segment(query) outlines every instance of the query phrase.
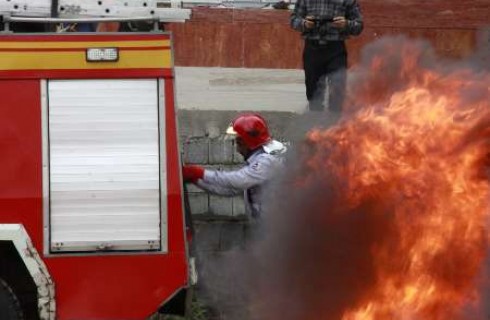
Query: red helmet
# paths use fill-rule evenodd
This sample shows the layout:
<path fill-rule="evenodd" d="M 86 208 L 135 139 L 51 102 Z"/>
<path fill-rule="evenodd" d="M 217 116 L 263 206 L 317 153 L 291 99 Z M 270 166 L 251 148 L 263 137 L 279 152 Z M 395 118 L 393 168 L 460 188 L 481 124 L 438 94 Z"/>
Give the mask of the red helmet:
<path fill-rule="evenodd" d="M 235 134 L 243 140 L 245 144 L 249 149 L 253 150 L 265 144 L 271 140 L 267 124 L 264 118 L 257 114 L 245 114 L 239 116 L 233 120 L 230 127 L 226 132 L 230 134 Z"/>

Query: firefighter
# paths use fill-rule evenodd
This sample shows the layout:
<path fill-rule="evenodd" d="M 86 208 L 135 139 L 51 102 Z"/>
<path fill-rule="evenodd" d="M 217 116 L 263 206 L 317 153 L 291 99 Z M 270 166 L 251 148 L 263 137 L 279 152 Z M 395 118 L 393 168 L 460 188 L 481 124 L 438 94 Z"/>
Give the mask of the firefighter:
<path fill-rule="evenodd" d="M 183 176 L 185 181 L 194 183 L 202 189 L 210 193 L 225 196 L 233 196 L 243 193 L 247 214 L 255 219 L 260 218 L 263 209 L 262 202 L 263 190 L 265 186 L 277 173 L 283 165 L 284 154 L 287 148 L 280 142 L 272 139 L 265 119 L 257 114 L 243 114 L 234 119 L 226 133 L 234 135 L 237 150 L 245 159 L 246 165 L 239 169 L 231 171 L 219 171 L 206 169 L 197 165 L 184 165 L 183 170 Z"/>

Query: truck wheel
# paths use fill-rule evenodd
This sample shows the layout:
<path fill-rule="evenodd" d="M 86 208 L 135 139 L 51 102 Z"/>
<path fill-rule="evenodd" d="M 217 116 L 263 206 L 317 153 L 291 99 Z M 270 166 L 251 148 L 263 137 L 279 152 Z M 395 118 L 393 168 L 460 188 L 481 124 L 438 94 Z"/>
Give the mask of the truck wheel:
<path fill-rule="evenodd" d="M 7 320 L 23 320 L 23 314 L 20 305 L 19 301 L 14 293 L 10 287 L 4 280 L 0 278 L 0 314 L 3 316 L 0 318 Z"/>

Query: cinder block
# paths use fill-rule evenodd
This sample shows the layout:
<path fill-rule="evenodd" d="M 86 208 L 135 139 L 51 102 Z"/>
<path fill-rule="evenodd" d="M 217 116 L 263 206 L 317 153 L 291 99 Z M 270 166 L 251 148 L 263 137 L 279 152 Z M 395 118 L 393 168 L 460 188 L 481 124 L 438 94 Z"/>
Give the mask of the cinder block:
<path fill-rule="evenodd" d="M 196 249 L 199 253 L 199 251 L 219 251 L 220 247 L 221 229 L 221 224 L 213 224 L 206 223 L 202 224 L 199 224 L 195 224 L 195 231 L 194 242 L 196 245 Z"/>
<path fill-rule="evenodd" d="M 209 144 L 209 164 L 224 164 L 233 163 L 234 151 L 233 140 L 227 139 L 229 138 L 220 137 L 216 139 L 210 139 Z"/>
<path fill-rule="evenodd" d="M 235 197 L 232 198 L 233 206 L 233 216 L 237 216 L 244 215 L 246 214 L 245 210 L 245 206 L 244 199 L 243 195 Z"/>
<path fill-rule="evenodd" d="M 185 136 L 190 137 L 203 137 L 207 135 L 205 128 L 195 123 L 194 124 L 186 128 L 181 129 L 181 130 Z"/>
<path fill-rule="evenodd" d="M 239 248 L 243 248 L 245 244 L 245 239 L 244 224 L 241 222 L 236 222 L 234 223 L 228 223 L 222 224 L 220 239 L 220 247 L 219 247 L 221 251 L 225 251 L 234 249 Z"/>
<path fill-rule="evenodd" d="M 237 164 L 244 163 L 245 161 L 242 155 L 236 151 L 235 142 L 234 140 L 232 144 L 233 152 L 233 163 Z"/>
<path fill-rule="evenodd" d="M 207 164 L 209 160 L 208 156 L 209 154 L 209 138 L 191 138 L 183 143 L 184 153 L 183 159 L 186 164 Z"/>
<path fill-rule="evenodd" d="M 234 215 L 233 214 L 233 210 L 232 199 L 231 197 L 225 197 L 213 195 L 209 195 L 209 209 L 210 213 L 217 215 L 230 216 Z"/>
<path fill-rule="evenodd" d="M 209 197 L 207 193 L 188 193 L 189 202 L 192 215 L 193 214 L 207 214 L 209 211 Z"/>
<path fill-rule="evenodd" d="M 206 136 L 212 139 L 218 138 L 219 137 L 221 132 L 220 133 L 219 125 L 215 122 L 217 121 L 210 121 L 206 123 L 205 128 L 206 126 L 205 132 L 206 130 Z"/>

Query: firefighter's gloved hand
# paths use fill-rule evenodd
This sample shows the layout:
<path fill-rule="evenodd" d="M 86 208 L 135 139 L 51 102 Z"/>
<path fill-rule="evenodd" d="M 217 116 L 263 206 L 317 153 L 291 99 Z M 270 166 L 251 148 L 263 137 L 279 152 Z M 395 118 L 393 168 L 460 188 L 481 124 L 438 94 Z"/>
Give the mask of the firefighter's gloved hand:
<path fill-rule="evenodd" d="M 204 176 L 204 169 L 202 166 L 194 165 L 184 165 L 183 168 L 183 177 L 185 182 L 190 182 L 194 183 L 198 180 L 203 178 Z"/>

